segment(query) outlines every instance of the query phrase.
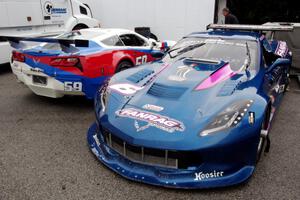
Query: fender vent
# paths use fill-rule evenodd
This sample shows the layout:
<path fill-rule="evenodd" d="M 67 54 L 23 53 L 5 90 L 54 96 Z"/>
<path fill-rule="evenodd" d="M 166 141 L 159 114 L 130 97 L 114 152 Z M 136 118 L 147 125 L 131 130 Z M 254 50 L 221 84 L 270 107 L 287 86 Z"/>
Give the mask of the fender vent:
<path fill-rule="evenodd" d="M 169 86 L 161 84 L 155 83 L 154 83 L 148 91 L 148 94 L 155 96 L 164 98 L 177 99 L 181 97 L 187 89 L 188 88 L 177 87 Z"/>
<path fill-rule="evenodd" d="M 152 70 L 146 69 L 142 69 L 144 70 L 141 70 L 133 74 L 126 79 L 130 81 L 132 82 L 137 83 L 138 83 L 147 77 L 154 73 L 154 71 Z"/>

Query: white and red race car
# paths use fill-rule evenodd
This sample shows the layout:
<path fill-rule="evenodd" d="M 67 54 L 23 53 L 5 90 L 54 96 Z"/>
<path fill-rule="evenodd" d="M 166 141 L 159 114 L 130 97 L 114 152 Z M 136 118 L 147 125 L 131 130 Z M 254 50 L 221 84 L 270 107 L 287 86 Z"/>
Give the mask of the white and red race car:
<path fill-rule="evenodd" d="M 55 98 L 59 98 L 65 95 L 85 95 L 88 99 L 92 99 L 100 85 L 108 78 L 116 73 L 129 68 L 149 62 L 155 61 L 161 58 L 169 44 L 174 44 L 174 42 L 158 42 L 152 39 L 148 39 L 137 33 L 129 30 L 119 29 L 106 29 L 95 28 L 91 29 L 84 29 L 64 34 L 56 38 L 31 38 L 9 37 L 2 37 L 10 42 L 11 46 L 16 49 L 12 54 L 11 64 L 13 72 L 17 77 L 17 79 L 25 84 L 37 95 Z M 28 49 L 25 42 L 36 42 L 41 44 Z"/>

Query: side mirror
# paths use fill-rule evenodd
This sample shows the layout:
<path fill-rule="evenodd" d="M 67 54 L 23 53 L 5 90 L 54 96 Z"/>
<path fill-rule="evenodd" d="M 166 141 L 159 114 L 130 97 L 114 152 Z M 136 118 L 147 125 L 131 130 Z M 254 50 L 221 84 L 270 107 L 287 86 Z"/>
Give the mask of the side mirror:
<path fill-rule="evenodd" d="M 273 69 L 279 66 L 290 65 L 291 65 L 291 61 L 290 59 L 282 58 L 278 58 L 272 65 L 268 67 L 266 73 L 268 73 L 272 71 L 273 71 Z"/>
<path fill-rule="evenodd" d="M 152 57 L 157 59 L 161 59 L 165 54 L 163 52 L 159 51 L 153 51 L 151 54 Z"/>

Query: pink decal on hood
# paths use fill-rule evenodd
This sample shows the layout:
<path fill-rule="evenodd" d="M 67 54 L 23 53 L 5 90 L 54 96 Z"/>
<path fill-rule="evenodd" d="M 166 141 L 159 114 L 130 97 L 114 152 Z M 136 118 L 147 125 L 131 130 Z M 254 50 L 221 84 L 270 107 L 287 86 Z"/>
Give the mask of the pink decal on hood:
<path fill-rule="evenodd" d="M 210 88 L 216 85 L 221 82 L 226 80 L 230 78 L 236 74 L 238 73 L 232 70 L 229 64 L 226 64 L 221 68 L 211 75 L 206 79 L 199 85 L 196 88 L 196 90 L 202 90 Z"/>

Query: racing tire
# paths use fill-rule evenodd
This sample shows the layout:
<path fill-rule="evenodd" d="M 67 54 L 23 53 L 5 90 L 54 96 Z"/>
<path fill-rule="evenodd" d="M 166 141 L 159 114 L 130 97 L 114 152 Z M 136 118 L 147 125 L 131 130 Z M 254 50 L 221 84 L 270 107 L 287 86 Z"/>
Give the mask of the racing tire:
<path fill-rule="evenodd" d="M 118 65 L 116 71 L 116 73 L 118 73 L 122 71 L 126 70 L 133 67 L 134 66 L 131 62 L 127 61 L 121 61 Z"/>
<path fill-rule="evenodd" d="M 284 90 L 284 94 L 285 93 L 289 90 L 290 82 L 291 81 L 290 78 L 290 73 L 289 71 L 286 75 L 286 82 Z"/>
<path fill-rule="evenodd" d="M 257 150 L 257 155 L 256 162 L 258 163 L 261 159 L 261 157 L 266 147 L 267 143 L 267 136 L 262 134 L 263 131 L 267 132 L 269 127 L 269 121 L 271 112 L 271 108 L 268 108 L 266 114 L 266 115 L 262 124 L 261 129 L 260 135 L 259 142 Z"/>

